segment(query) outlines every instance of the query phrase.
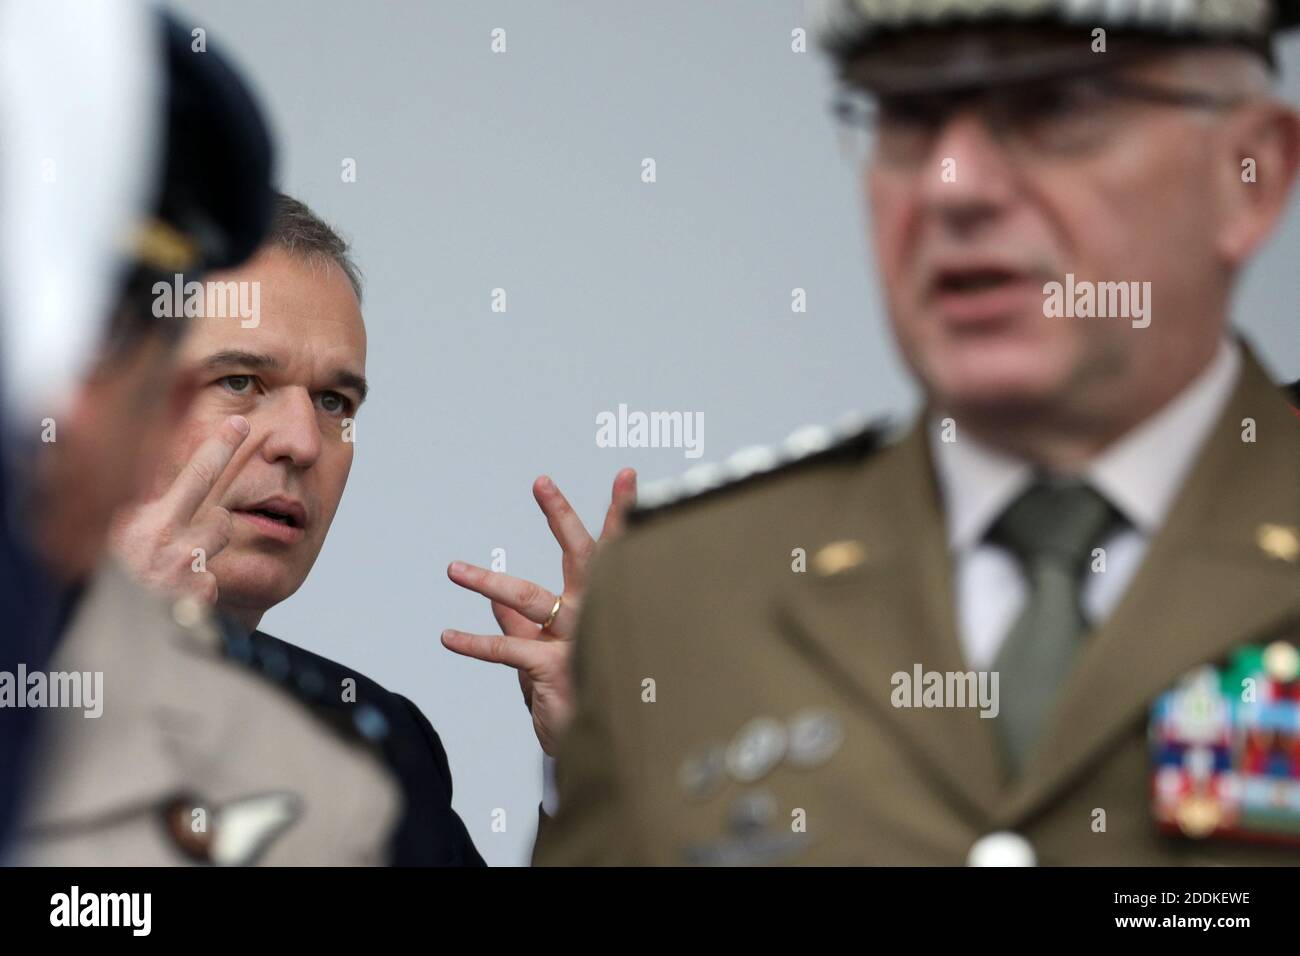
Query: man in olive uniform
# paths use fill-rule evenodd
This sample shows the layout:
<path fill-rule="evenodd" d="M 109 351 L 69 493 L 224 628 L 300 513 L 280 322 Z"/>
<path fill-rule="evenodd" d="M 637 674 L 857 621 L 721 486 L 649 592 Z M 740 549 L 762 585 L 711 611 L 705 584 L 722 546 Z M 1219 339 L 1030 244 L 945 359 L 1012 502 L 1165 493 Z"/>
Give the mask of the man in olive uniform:
<path fill-rule="evenodd" d="M 174 375 L 175 345 L 187 318 L 176 310 L 159 309 L 155 279 L 165 287 L 243 262 L 258 248 L 272 217 L 271 143 L 259 106 L 217 50 L 192 44 L 190 31 L 155 11 L 127 4 L 97 12 L 92 38 L 120 57 L 101 64 L 104 72 L 145 67 L 157 95 L 138 87 L 123 105 L 159 104 L 158 135 L 123 141 L 156 174 L 147 201 L 105 219 L 106 246 L 86 261 L 111 260 L 119 280 L 105 299 L 112 318 L 88 337 L 86 363 L 69 376 L 63 393 L 26 401 L 10 422 L 22 472 L 21 531 L 42 571 L 59 583 L 57 646 L 38 663 L 27 657 L 0 677 L 0 707 L 41 709 L 25 778 L 26 804 L 6 861 L 37 865 L 384 864 L 400 801 L 372 743 L 381 730 L 359 707 L 350 720 L 330 721 L 225 652 L 220 625 L 197 601 L 157 599 L 104 556 L 112 513 L 136 493 L 190 389 Z M 31 60 L 52 76 L 75 75 L 84 11 L 60 1 L 29 17 Z M 240 419 L 197 451 L 190 471 L 168 503 L 179 511 L 194 510 L 249 429 Z M 34 93 L 40 117 L 56 116 L 65 131 L 96 127 L 84 90 L 50 82 Z M 10 285 L 61 281 L 68 300 L 89 310 L 88 278 L 55 251 Z M 33 185 L 39 165 L 15 169 L 11 189 L 66 189 L 78 182 L 85 147 L 73 134 L 52 159 L 68 178 Z M 63 297 L 29 297 L 30 310 L 12 307 L 21 297 L 6 298 L 6 327 L 44 322 Z M 96 157 L 93 201 L 122 186 L 108 171 L 133 167 L 110 148 Z M 33 235 L 55 225 L 75 247 L 91 217 L 76 203 L 56 222 L 28 223 Z M 305 666 L 272 675 L 290 686 L 329 693 L 320 674 Z M 87 83 L 112 85 L 119 77 L 84 76 Z"/>
<path fill-rule="evenodd" d="M 837 112 L 872 137 L 863 179 L 894 340 L 927 399 L 919 417 L 899 434 L 798 434 L 767 459 L 751 454 L 655 493 L 597 560 L 576 637 L 577 712 L 558 749 L 559 814 L 540 835 L 538 863 L 717 864 L 1268 864 L 1300 861 L 1300 767 L 1294 762 L 1300 682 L 1300 426 L 1284 394 L 1231 324 L 1231 297 L 1243 268 L 1283 217 L 1300 160 L 1300 119 L 1269 94 L 1272 31 L 1300 17 L 1264 2 L 1110 3 L 833 0 L 820 34 L 844 80 Z"/>

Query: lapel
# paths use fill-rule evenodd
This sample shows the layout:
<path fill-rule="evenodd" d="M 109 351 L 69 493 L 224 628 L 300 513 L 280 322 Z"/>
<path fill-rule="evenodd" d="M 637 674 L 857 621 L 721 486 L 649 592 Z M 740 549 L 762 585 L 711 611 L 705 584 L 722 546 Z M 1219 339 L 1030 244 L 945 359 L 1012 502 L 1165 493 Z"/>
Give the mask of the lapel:
<path fill-rule="evenodd" d="M 870 457 L 838 490 L 822 540 L 809 550 L 811 564 L 807 573 L 790 576 L 790 584 L 778 594 L 776 611 L 781 631 L 824 669 L 845 696 L 874 713 L 942 782 L 949 795 L 977 813 L 989 816 L 997 798 L 999 765 L 990 720 L 979 718 L 977 709 L 893 707 L 891 675 L 901 671 L 911 676 L 917 663 L 926 671 L 965 671 L 954 623 L 950 563 L 922 414 L 899 443 Z M 862 546 L 850 567 L 818 568 L 818 549 L 846 539 Z"/>
<path fill-rule="evenodd" d="M 1300 529 L 1300 435 L 1294 418 L 1275 385 L 1246 348 L 1240 381 L 1117 609 L 1091 641 L 1066 685 L 1042 742 L 1002 811 L 1008 826 L 1051 799 L 1109 745 L 1144 723 L 1151 702 L 1188 670 L 1224 656 L 1237 645 L 1266 638 L 1289 624 L 1300 626 L 1300 565 L 1268 554 L 1258 543 L 1260 528 L 1271 524 Z M 1243 418 L 1256 421 L 1256 442 L 1242 442 Z"/>

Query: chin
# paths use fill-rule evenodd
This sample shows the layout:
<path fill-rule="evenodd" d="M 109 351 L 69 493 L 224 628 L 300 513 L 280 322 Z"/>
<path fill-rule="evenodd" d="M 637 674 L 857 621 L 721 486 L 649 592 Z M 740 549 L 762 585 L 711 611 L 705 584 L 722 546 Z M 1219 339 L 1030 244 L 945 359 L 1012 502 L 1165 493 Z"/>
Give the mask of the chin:
<path fill-rule="evenodd" d="M 1051 405 L 1059 393 L 1058 388 L 1031 375 L 1020 376 L 1007 374 L 964 377 L 938 386 L 933 393 L 938 401 L 954 413 L 1024 413 Z"/>
<path fill-rule="evenodd" d="M 1045 342 L 1016 337 L 992 337 L 987 340 L 975 340 L 959 343 L 945 343 L 922 354 L 919 371 L 930 395 L 939 403 L 953 410 L 992 411 L 1039 407 L 1059 397 L 1070 377 L 1071 359 L 1062 350 L 1046 347 Z"/>
<path fill-rule="evenodd" d="M 219 603 L 233 607 L 256 608 L 265 611 L 285 600 L 298 590 L 306 576 L 286 567 L 284 563 L 262 555 L 232 555 L 224 554 L 208 566 L 218 580 Z"/>

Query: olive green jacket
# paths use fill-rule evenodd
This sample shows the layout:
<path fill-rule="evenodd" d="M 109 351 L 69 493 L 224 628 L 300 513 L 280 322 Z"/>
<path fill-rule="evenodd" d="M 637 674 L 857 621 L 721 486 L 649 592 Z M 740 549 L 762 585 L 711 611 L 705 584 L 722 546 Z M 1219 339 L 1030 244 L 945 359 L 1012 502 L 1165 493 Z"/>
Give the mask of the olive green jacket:
<path fill-rule="evenodd" d="M 578 712 L 558 754 L 559 813 L 541 835 L 534 859 L 540 864 L 965 864 L 972 847 L 991 832 L 1009 831 L 1026 840 L 1039 864 L 1300 863 L 1300 849 L 1159 833 L 1153 821 L 1148 716 L 1152 701 L 1197 664 L 1220 661 L 1237 645 L 1300 640 L 1300 420 L 1248 351 L 1238 384 L 1118 607 L 1088 640 L 1031 762 L 1014 783 L 1003 779 L 992 723 L 975 708 L 896 708 L 892 674 L 967 671 L 956 633 L 951 562 L 923 424 L 886 447 L 852 446 L 647 514 L 598 560 L 577 636 Z M 1244 419 L 1254 419 L 1256 441 L 1242 441 Z"/>

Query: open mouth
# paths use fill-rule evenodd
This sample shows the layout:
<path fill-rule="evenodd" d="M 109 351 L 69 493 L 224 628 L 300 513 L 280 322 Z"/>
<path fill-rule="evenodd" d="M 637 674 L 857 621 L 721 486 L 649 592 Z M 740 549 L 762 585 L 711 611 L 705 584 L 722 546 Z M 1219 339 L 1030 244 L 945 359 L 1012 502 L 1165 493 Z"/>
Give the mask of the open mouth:
<path fill-rule="evenodd" d="M 292 528 L 300 527 L 298 521 L 290 514 L 267 508 L 250 509 L 247 513 L 259 515 L 268 519 Z"/>
<path fill-rule="evenodd" d="M 937 291 L 941 294 L 968 294 L 986 291 L 1019 281 L 1021 276 L 1008 270 L 991 268 L 946 272 L 940 275 L 936 284 Z"/>
<path fill-rule="evenodd" d="M 1034 307 L 1035 296 L 1041 297 L 1041 289 L 1030 274 L 998 266 L 972 266 L 941 269 L 935 277 L 932 288 L 935 303 L 945 323 L 975 331 L 985 331 L 1004 328 L 1009 319 Z"/>
<path fill-rule="evenodd" d="M 304 533 L 307 516 L 304 506 L 296 500 L 277 496 L 240 508 L 232 509 L 233 513 L 251 524 L 265 537 L 287 543 L 299 540 Z"/>

